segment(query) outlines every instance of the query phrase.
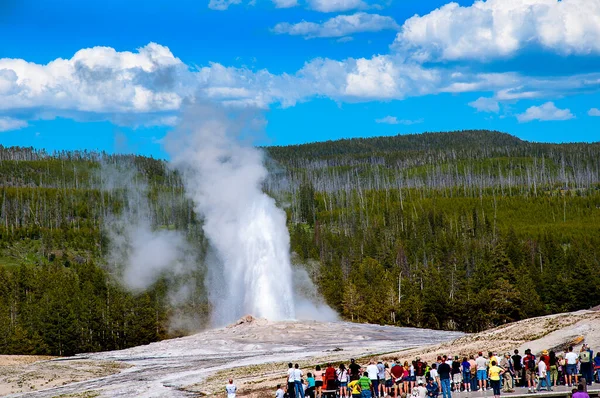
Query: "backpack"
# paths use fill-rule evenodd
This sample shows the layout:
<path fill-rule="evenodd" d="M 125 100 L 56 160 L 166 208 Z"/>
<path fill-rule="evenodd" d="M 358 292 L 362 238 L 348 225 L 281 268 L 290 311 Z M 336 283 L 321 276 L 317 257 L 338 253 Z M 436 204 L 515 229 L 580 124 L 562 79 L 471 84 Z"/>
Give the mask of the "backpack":
<path fill-rule="evenodd" d="M 527 357 L 526 364 L 526 368 L 529 370 L 535 370 L 536 365 L 535 362 L 535 357 L 532 355 L 528 355 Z"/>
<path fill-rule="evenodd" d="M 584 363 L 589 363 L 591 359 L 590 352 L 587 350 L 580 352 L 579 357 L 581 362 Z"/>

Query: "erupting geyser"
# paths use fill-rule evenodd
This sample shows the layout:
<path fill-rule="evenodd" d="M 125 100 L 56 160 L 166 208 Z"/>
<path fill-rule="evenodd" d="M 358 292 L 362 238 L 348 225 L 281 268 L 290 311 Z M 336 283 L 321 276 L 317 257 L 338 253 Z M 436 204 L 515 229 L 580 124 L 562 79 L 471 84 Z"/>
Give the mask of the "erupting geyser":
<path fill-rule="evenodd" d="M 172 164 L 182 173 L 187 194 L 193 200 L 196 212 L 203 217 L 205 234 L 211 245 L 212 252 L 208 264 L 207 286 L 213 310 L 213 323 L 219 325 L 231 322 L 247 314 L 272 320 L 294 319 L 295 314 L 289 235 L 286 225 L 286 215 L 276 204 L 274 200 L 262 191 L 262 184 L 267 175 L 262 152 L 250 145 L 243 145 L 239 140 L 239 135 L 256 126 L 257 119 L 251 117 L 229 118 L 224 110 L 206 106 L 198 106 L 189 111 L 179 127 L 167 136 L 165 146 L 171 156 Z"/>

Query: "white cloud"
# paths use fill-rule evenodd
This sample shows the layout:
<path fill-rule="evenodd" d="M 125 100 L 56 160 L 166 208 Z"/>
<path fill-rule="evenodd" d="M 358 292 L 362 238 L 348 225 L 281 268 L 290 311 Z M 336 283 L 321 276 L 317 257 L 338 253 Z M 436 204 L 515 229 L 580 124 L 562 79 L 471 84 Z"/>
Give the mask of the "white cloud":
<path fill-rule="evenodd" d="M 533 106 L 529 108 L 522 114 L 517 115 L 518 121 L 522 123 L 525 122 L 529 122 L 534 120 L 545 121 L 554 121 L 574 119 L 574 115 L 571 113 L 570 109 L 561 109 L 557 108 L 553 102 L 547 102 L 540 106 Z"/>
<path fill-rule="evenodd" d="M 521 75 L 517 73 L 474 73 L 464 69 L 458 71 L 447 68 L 426 66 L 397 54 L 339 60 L 316 58 L 306 63 L 300 70 L 290 73 L 274 74 L 266 70 L 231 67 L 216 63 L 191 67 L 185 64 L 166 47 L 152 43 L 133 52 L 119 52 L 109 47 L 97 47 L 80 50 L 71 59 L 57 59 L 47 64 L 36 64 L 20 59 L 0 59 L 0 117 L 9 117 L 18 120 L 51 119 L 58 116 L 81 120 L 110 120 L 121 126 L 173 125 L 183 104 L 201 100 L 210 100 L 233 106 L 266 108 L 274 104 L 288 107 L 315 97 L 325 97 L 342 102 L 358 102 L 400 99 L 439 93 L 488 92 L 498 101 L 521 98 L 556 97 L 575 92 L 588 92 L 600 88 L 600 73 L 542 78 Z"/>
<path fill-rule="evenodd" d="M 366 3 L 361 0 L 308 0 L 308 4 L 311 9 L 322 12 L 340 12 L 352 10 L 357 9 L 364 9 L 368 7 Z"/>
<path fill-rule="evenodd" d="M 396 49 L 410 53 L 413 58 L 423 61 L 456 60 L 484 60 L 509 57 L 529 46 L 536 46 L 563 55 L 576 54 L 580 55 L 600 54 L 600 0 L 477 0 L 471 6 L 463 7 L 453 1 L 423 16 L 416 15 L 405 22 L 393 45 Z"/>
<path fill-rule="evenodd" d="M 297 6 L 298 4 L 297 0 L 273 0 L 274 5 L 275 3 L 276 8 L 288 8 Z"/>
<path fill-rule="evenodd" d="M 393 30 L 399 28 L 393 18 L 376 14 L 371 14 L 363 12 L 358 12 L 351 15 L 339 15 L 321 23 L 308 22 L 304 21 L 295 24 L 291 24 L 286 22 L 277 24 L 272 30 L 278 34 L 300 35 L 307 38 L 326 37 L 341 37 L 361 32 L 374 32 L 391 29 Z"/>
<path fill-rule="evenodd" d="M 405 125 L 410 125 L 419 124 L 424 122 L 424 119 L 411 120 L 407 119 L 399 119 L 395 116 L 388 116 L 378 119 L 375 120 L 376 123 L 398 125 L 398 124 Z"/>
<path fill-rule="evenodd" d="M 97 47 L 80 50 L 69 60 L 57 59 L 45 65 L 35 64 L 19 59 L 0 59 L 0 110 L 37 107 L 49 109 L 72 110 L 84 112 L 151 112 L 159 110 L 174 110 L 180 107 L 186 84 L 185 77 L 188 68 L 165 47 L 152 43 L 135 52 L 119 52 L 107 47 Z"/>
<path fill-rule="evenodd" d="M 208 8 L 215 10 L 223 11 L 228 9 L 230 5 L 236 5 L 241 3 L 241 0 L 210 0 L 208 6 Z"/>
<path fill-rule="evenodd" d="M 484 112 L 499 113 L 500 109 L 498 101 L 493 98 L 480 97 L 476 100 L 467 104 L 480 112 Z"/>
<path fill-rule="evenodd" d="M 0 117 L 0 132 L 2 132 L 21 129 L 27 127 L 28 123 L 25 121 L 12 118 L 8 117 Z"/>
<path fill-rule="evenodd" d="M 592 108 L 588 111 L 588 115 L 594 117 L 600 117 L 600 109 L 596 108 Z"/>

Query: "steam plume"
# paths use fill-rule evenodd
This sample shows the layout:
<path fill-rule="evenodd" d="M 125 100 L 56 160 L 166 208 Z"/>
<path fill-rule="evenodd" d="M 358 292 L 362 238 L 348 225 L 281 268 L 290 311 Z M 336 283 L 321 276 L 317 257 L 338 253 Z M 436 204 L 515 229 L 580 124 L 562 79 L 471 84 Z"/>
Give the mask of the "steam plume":
<path fill-rule="evenodd" d="M 236 120 L 222 109 L 204 105 L 188 110 L 180 126 L 166 137 L 165 146 L 171 157 L 173 166 L 182 172 L 186 193 L 194 203 L 195 211 L 204 218 L 204 232 L 213 250 L 209 259 L 207 283 L 209 298 L 213 307 L 213 323 L 218 325 L 228 323 L 246 314 L 273 320 L 294 319 L 295 315 L 289 236 L 286 226 L 286 215 L 276 204 L 274 200 L 262 191 L 262 185 L 268 173 L 263 164 L 263 153 L 250 145 L 244 145 L 239 138 L 245 134 L 262 126 L 262 121 L 253 114 L 239 115 Z"/>

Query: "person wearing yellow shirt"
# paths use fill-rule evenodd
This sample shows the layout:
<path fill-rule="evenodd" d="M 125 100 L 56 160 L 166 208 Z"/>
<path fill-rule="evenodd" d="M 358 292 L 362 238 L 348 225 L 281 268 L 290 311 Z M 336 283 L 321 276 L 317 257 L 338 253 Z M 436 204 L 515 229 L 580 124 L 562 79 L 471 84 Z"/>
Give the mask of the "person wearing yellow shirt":
<path fill-rule="evenodd" d="M 359 382 L 359 380 L 355 380 L 348 383 L 348 387 L 351 391 L 352 395 L 352 398 L 361 398 L 361 388 Z"/>
<path fill-rule="evenodd" d="M 498 363 L 495 361 L 491 361 L 490 366 L 488 370 L 488 374 L 493 390 L 494 398 L 500 398 L 500 389 L 501 381 L 500 383 L 501 376 L 504 372 L 504 369 L 498 366 Z"/>

